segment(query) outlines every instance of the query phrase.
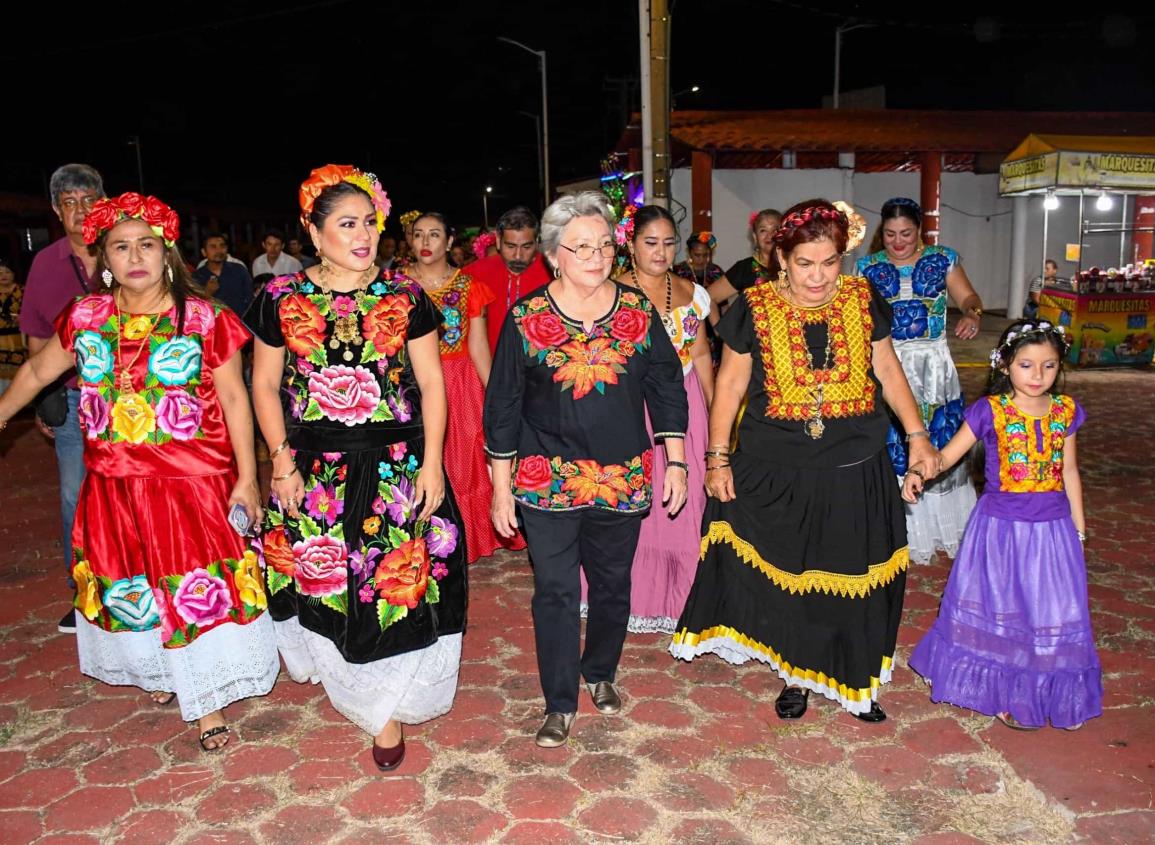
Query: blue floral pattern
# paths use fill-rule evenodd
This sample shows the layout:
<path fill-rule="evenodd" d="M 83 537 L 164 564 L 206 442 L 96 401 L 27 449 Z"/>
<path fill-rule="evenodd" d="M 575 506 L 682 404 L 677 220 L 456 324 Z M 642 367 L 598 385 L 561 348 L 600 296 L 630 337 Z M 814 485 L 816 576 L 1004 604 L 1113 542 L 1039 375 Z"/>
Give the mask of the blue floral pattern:
<path fill-rule="evenodd" d="M 958 430 L 963 422 L 965 409 L 962 395 L 935 409 L 931 417 L 928 427 L 932 443 L 939 451 L 946 445 Z"/>
<path fill-rule="evenodd" d="M 920 300 L 901 300 L 893 303 L 893 314 L 892 335 L 894 339 L 899 341 L 923 337 L 928 332 L 929 314 L 926 304 Z"/>
<path fill-rule="evenodd" d="M 900 476 L 905 475 L 908 467 L 908 457 L 904 439 L 895 426 L 891 425 L 888 431 L 887 442 L 887 449 L 893 465 L 895 473 Z"/>
<path fill-rule="evenodd" d="M 898 296 L 900 289 L 900 275 L 896 268 L 888 262 L 879 262 L 863 267 L 860 271 L 872 284 L 882 297 L 889 299 Z"/>
<path fill-rule="evenodd" d="M 200 344 L 195 340 L 186 336 L 178 336 L 158 346 L 152 353 L 149 360 L 149 369 L 159 382 L 167 386 L 187 384 L 192 378 L 200 374 L 202 354 Z"/>
<path fill-rule="evenodd" d="M 946 277 L 954 263 L 944 251 L 931 252 L 928 246 L 926 253 L 916 262 L 912 276 L 912 289 L 915 295 L 925 298 L 935 298 L 946 289 Z"/>
<path fill-rule="evenodd" d="M 106 590 L 101 600 L 113 618 L 120 622 L 128 629 L 134 631 L 150 630 L 159 623 L 159 614 L 156 608 L 153 591 L 145 575 L 141 574 L 136 576 L 115 581 Z"/>
<path fill-rule="evenodd" d="M 78 371 L 80 376 L 84 381 L 92 383 L 99 383 L 112 371 L 113 361 L 111 346 L 98 331 L 83 331 L 76 334 L 73 341 L 78 364 Z"/>

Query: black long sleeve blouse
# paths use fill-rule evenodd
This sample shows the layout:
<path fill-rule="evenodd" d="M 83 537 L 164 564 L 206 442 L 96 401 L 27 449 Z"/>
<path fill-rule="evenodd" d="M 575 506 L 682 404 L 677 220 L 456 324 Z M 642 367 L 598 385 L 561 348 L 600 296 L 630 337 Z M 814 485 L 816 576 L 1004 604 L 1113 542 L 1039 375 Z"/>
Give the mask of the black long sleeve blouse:
<path fill-rule="evenodd" d="M 586 332 L 582 323 L 565 315 L 544 287 L 520 299 L 508 313 L 501 331 L 485 399 L 484 422 L 487 454 L 499 459 L 513 459 L 512 493 L 521 504 L 548 512 L 592 508 L 626 513 L 647 511 L 651 504 L 652 443 L 646 425 L 647 408 L 656 439 L 684 438 L 689 416 L 680 361 L 649 299 L 635 290 L 616 283 L 614 306 Z"/>

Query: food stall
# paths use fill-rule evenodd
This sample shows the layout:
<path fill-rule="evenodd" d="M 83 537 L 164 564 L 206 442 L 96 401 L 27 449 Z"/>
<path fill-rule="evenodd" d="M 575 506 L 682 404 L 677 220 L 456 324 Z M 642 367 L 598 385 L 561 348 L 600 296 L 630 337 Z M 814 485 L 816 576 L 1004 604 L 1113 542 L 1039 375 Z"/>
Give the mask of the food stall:
<path fill-rule="evenodd" d="M 1155 138 L 1116 136 L 1076 136 L 1030 135 L 1000 166 L 1000 196 L 1009 197 L 1044 195 L 1043 260 L 1050 256 L 1050 210 L 1057 208 L 1060 195 L 1078 198 L 1078 232 L 1064 232 L 1068 258 L 1077 264 L 1071 281 L 1045 285 L 1040 298 L 1038 316 L 1069 328 L 1074 338 L 1068 362 L 1081 366 L 1133 366 L 1150 364 L 1155 350 L 1155 264 L 1151 240 L 1155 229 Z M 1095 238 L 1109 238 L 1118 243 L 1116 267 L 1084 266 L 1084 244 Z M 1117 201 L 1122 205 L 1118 223 L 1087 218 L 1090 201 L 1101 212 L 1112 209 Z"/>

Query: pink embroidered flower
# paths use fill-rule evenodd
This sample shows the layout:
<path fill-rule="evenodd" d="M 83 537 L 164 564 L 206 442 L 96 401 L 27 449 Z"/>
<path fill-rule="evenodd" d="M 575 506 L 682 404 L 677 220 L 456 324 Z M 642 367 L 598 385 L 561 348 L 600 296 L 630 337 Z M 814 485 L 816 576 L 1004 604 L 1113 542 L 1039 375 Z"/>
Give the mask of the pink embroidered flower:
<path fill-rule="evenodd" d="M 338 365 L 325 367 L 309 376 L 309 394 L 318 404 L 322 413 L 326 418 L 352 426 L 367 422 L 376 410 L 381 400 L 380 386 L 370 372 L 362 368 Z"/>
<path fill-rule="evenodd" d="M 111 317 L 116 309 L 111 296 L 97 294 L 84 297 L 73 308 L 70 321 L 73 328 L 79 330 L 89 329 L 96 330 L 103 326 Z"/>
<path fill-rule="evenodd" d="M 176 440 L 186 441 L 193 439 L 200 428 L 203 413 L 200 399 L 182 390 L 176 390 L 165 393 L 156 406 L 157 426 Z"/>
<path fill-rule="evenodd" d="M 333 307 L 334 311 L 338 317 L 346 317 L 358 311 L 354 298 L 338 295 L 333 298 Z"/>
<path fill-rule="evenodd" d="M 305 508 L 309 515 L 315 519 L 320 519 L 331 524 L 335 523 L 343 511 L 344 503 L 341 499 L 336 498 L 334 487 L 318 484 L 306 493 L 305 500 Z"/>
<path fill-rule="evenodd" d="M 391 458 L 396 462 L 407 455 L 407 444 L 403 441 L 389 446 L 390 454 Z"/>
<path fill-rule="evenodd" d="M 163 590 L 156 587 L 152 587 L 154 599 L 154 604 L 158 612 L 161 625 L 162 644 L 168 643 L 172 638 L 176 629 L 176 624 L 168 605 L 168 599 Z"/>
<path fill-rule="evenodd" d="M 213 329 L 216 319 L 215 310 L 211 304 L 199 298 L 190 297 L 186 300 L 184 330 L 186 334 L 197 334 L 204 337 Z"/>
<path fill-rule="evenodd" d="M 429 529 L 425 535 L 425 540 L 431 555 L 441 558 L 448 557 L 457 547 L 459 535 L 459 528 L 449 520 L 433 515 Z M 434 565 L 434 577 L 439 578 L 443 576 L 437 574 L 437 566 L 445 566 L 439 562 Z"/>
<path fill-rule="evenodd" d="M 382 497 L 378 496 L 374 500 L 372 504 L 372 509 L 375 514 L 382 515 L 386 512 L 386 505 Z"/>
<path fill-rule="evenodd" d="M 96 389 L 86 386 L 81 388 L 78 410 L 79 421 L 89 440 L 96 439 L 106 431 L 109 423 L 109 405 Z"/>
<path fill-rule="evenodd" d="M 1022 481 L 1026 479 L 1029 473 L 1028 465 L 1024 463 L 1015 463 L 1010 465 L 1010 476 L 1016 481 Z"/>
<path fill-rule="evenodd" d="M 433 565 L 431 575 L 436 580 L 440 580 L 448 575 L 448 569 L 446 565 L 443 561 L 436 561 Z"/>
<path fill-rule="evenodd" d="M 293 544 L 293 551 L 296 564 L 295 576 L 299 590 L 303 595 L 320 597 L 337 594 L 346 591 L 348 578 L 346 564 L 347 553 L 345 543 L 327 535 L 312 537 Z"/>
<path fill-rule="evenodd" d="M 187 573 L 173 597 L 173 604 L 177 612 L 186 623 L 203 626 L 228 618 L 231 603 L 229 589 L 225 581 L 212 575 L 202 567 Z"/>
<path fill-rule="evenodd" d="M 294 279 L 293 275 L 277 276 L 266 284 L 266 291 L 273 296 L 279 296 L 291 290 L 291 286 Z"/>
<path fill-rule="evenodd" d="M 338 461 L 342 456 L 342 452 L 324 452 L 322 456 L 325 461 L 330 463 Z"/>

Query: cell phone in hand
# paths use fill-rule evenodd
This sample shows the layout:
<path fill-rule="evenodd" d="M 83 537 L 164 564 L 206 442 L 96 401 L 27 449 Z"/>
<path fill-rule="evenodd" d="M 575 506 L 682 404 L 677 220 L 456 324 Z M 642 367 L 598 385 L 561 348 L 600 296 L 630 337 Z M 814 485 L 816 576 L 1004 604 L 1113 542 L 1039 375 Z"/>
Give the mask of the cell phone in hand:
<path fill-rule="evenodd" d="M 229 523 L 240 536 L 245 537 L 249 536 L 253 528 L 253 522 L 247 511 L 241 503 L 235 503 L 231 509 L 228 516 Z"/>

